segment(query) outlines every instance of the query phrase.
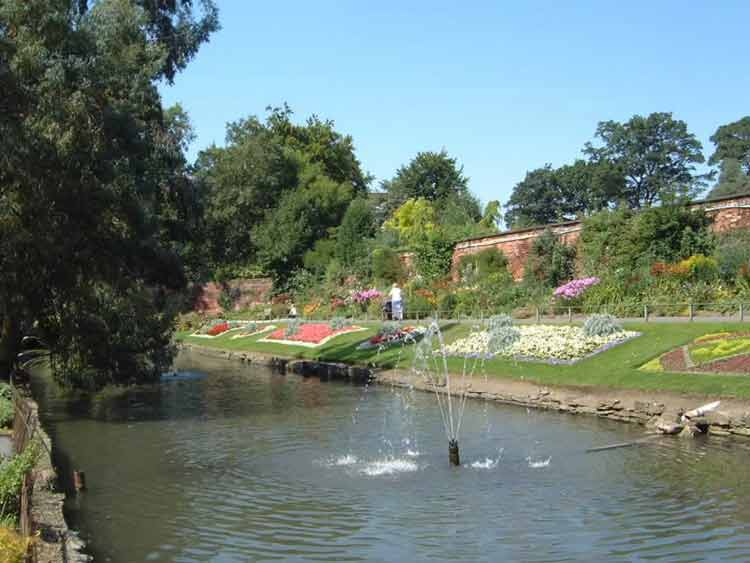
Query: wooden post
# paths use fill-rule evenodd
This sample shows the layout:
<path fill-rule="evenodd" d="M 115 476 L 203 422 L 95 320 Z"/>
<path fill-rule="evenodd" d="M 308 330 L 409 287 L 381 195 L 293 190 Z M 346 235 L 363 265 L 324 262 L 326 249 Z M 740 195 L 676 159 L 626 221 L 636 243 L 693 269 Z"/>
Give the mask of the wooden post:
<path fill-rule="evenodd" d="M 540 311 L 539 307 L 536 307 L 535 310 L 536 322 L 539 323 L 540 323 L 541 319 Z"/>
<path fill-rule="evenodd" d="M 692 321 L 694 320 L 694 307 L 692 301 L 689 305 L 689 320 Z"/>
<path fill-rule="evenodd" d="M 568 322 L 571 323 L 573 318 L 572 312 L 572 308 L 570 307 L 568 307 Z"/>
<path fill-rule="evenodd" d="M 648 305 L 644 304 L 643 309 L 644 314 L 644 318 L 645 322 L 648 322 L 649 320 L 649 316 Z"/>
<path fill-rule="evenodd" d="M 73 473 L 74 486 L 77 491 L 81 491 L 86 489 L 85 473 L 82 471 L 75 470 Z"/>
<path fill-rule="evenodd" d="M 744 320 L 744 305 L 745 304 L 741 303 L 739 305 L 739 316 L 740 322 L 743 322 Z"/>

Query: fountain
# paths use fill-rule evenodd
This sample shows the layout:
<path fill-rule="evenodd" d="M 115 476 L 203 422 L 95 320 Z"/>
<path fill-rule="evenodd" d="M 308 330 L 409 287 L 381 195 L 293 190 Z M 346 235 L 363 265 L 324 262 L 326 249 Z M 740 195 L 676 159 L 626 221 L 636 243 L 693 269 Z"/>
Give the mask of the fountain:
<path fill-rule="evenodd" d="M 500 315 L 492 317 L 487 321 L 487 352 L 463 356 L 463 365 L 460 377 L 455 382 L 449 370 L 445 343 L 438 322 L 432 321 L 422 339 L 416 346 L 412 372 L 428 383 L 435 393 L 448 442 L 449 464 L 460 467 L 459 436 L 466 403 L 471 389 L 472 379 L 479 370 L 483 371 L 484 360 L 501 352 L 520 338 L 520 332 L 513 327 L 510 317 Z"/>

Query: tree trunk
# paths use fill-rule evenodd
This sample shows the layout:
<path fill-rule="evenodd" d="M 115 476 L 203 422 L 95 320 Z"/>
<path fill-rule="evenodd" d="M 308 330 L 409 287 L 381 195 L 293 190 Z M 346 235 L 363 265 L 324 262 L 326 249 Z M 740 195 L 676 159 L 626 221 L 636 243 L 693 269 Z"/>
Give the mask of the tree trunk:
<path fill-rule="evenodd" d="M 0 318 L 0 379 L 8 380 L 14 365 L 15 359 L 20 350 L 21 339 L 19 323 L 7 314 L 4 318 Z"/>

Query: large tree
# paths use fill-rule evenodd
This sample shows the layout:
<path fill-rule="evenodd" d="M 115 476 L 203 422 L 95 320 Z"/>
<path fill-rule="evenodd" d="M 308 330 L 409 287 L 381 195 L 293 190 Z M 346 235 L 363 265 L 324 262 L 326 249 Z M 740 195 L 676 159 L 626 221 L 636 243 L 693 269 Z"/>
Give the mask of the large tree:
<path fill-rule="evenodd" d="M 179 257 L 164 241 L 168 238 L 166 194 L 178 192 L 185 175 L 168 147 L 177 135 L 174 120 L 163 112 L 156 82 L 183 67 L 207 35 L 182 35 L 177 42 L 170 42 L 166 27 L 153 25 L 160 15 L 178 25 L 190 21 L 189 2 L 148 3 L 148 10 L 129 0 L 101 0 L 85 11 L 85 2 L 68 0 L 4 0 L 0 5 L 0 167 L 0 355 L 0 373 L 7 374 L 16 355 L 23 330 L 33 325 L 49 345 L 56 374 L 68 382 L 98 385 L 109 381 L 134 380 L 154 376 L 167 363 L 172 320 L 165 308 L 165 290 L 182 288 L 185 280 Z"/>
<path fill-rule="evenodd" d="M 695 165 L 704 162 L 701 143 L 687 128 L 685 122 L 673 118 L 671 113 L 653 113 L 646 117 L 636 115 L 626 122 L 606 121 L 599 123 L 595 134 L 600 142 L 597 146 L 587 142 L 584 151 L 594 162 L 608 162 L 620 169 L 625 179 L 625 186 L 620 198 L 633 208 L 649 207 L 656 203 L 668 201 L 683 197 L 691 198 L 698 194 L 709 176 L 697 174 Z"/>
<path fill-rule="evenodd" d="M 313 115 L 303 125 L 292 122 L 290 109 L 285 106 L 281 108 L 269 108 L 269 114 L 264 121 L 252 116 L 227 125 L 226 147 L 212 147 L 200 153 L 196 166 L 196 174 L 206 194 L 206 226 L 213 269 L 224 267 L 236 270 L 257 263 L 271 269 L 274 276 L 283 277 L 301 263 L 304 252 L 313 247 L 304 230 L 309 227 L 316 233 L 337 225 L 326 216 L 316 225 L 317 218 L 310 210 L 304 211 L 305 194 L 294 195 L 289 193 L 303 189 L 311 175 L 337 191 L 343 189 L 349 199 L 343 202 L 343 210 L 335 217 L 338 222 L 352 197 L 365 194 L 370 178 L 362 170 L 354 151 L 353 139 L 336 131 L 333 122 L 321 120 Z M 267 235 L 294 228 L 293 219 L 303 214 L 307 217 L 298 226 L 298 232 L 289 232 L 290 239 L 285 241 L 275 240 Z"/>
<path fill-rule="evenodd" d="M 727 157 L 721 161 L 719 166 L 720 170 L 718 181 L 706 197 L 711 198 L 733 195 L 743 195 L 750 194 L 750 176 L 744 172 L 742 164 L 736 158 Z"/>
<path fill-rule="evenodd" d="M 715 165 L 727 159 L 733 159 L 739 162 L 745 174 L 750 176 L 750 116 L 747 116 L 735 122 L 720 126 L 710 139 L 716 146 L 716 150 L 709 159 L 709 164 Z"/>
<path fill-rule="evenodd" d="M 421 152 L 407 165 L 400 167 L 392 179 L 382 183 L 382 187 L 386 194 L 387 213 L 391 213 L 410 199 L 424 199 L 433 203 L 451 201 L 465 209 L 469 217 L 475 222 L 482 218 L 479 202 L 468 190 L 468 179 L 463 173 L 463 168 L 455 158 L 450 157 L 446 151 L 437 152 Z"/>

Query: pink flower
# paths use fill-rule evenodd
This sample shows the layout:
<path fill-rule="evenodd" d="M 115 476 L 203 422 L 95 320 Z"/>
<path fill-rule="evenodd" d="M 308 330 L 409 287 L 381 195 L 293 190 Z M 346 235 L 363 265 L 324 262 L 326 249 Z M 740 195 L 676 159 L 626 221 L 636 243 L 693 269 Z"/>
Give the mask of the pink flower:
<path fill-rule="evenodd" d="M 588 288 L 601 282 L 598 277 L 588 277 L 590 278 L 575 279 L 555 289 L 554 296 L 567 300 L 576 298 L 583 294 Z"/>

